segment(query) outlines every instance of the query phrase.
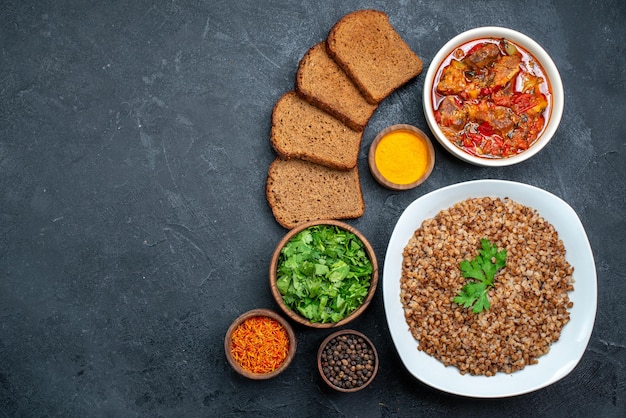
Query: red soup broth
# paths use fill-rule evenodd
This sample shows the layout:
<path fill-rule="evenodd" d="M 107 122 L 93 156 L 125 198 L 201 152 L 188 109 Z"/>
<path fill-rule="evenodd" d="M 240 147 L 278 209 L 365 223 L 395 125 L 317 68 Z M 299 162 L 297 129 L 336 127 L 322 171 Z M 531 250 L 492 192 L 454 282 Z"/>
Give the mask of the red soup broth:
<path fill-rule="evenodd" d="M 439 127 L 451 142 L 469 154 L 484 158 L 507 158 L 523 152 L 535 143 L 547 125 L 552 107 L 552 96 L 548 78 L 538 61 L 527 51 L 518 45 L 506 39 L 480 38 L 463 44 L 446 57 L 437 70 L 432 91 L 433 110 Z"/>

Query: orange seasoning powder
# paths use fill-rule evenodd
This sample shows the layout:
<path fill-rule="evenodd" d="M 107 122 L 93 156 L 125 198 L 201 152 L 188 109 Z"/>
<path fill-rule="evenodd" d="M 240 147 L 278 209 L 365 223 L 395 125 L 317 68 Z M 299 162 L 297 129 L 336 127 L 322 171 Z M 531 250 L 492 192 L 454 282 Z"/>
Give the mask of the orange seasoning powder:
<path fill-rule="evenodd" d="M 275 370 L 284 362 L 288 355 L 290 343 L 287 331 L 284 328 L 279 322 L 272 318 L 260 316 L 256 316 L 247 319 L 238 326 L 232 334 L 231 341 L 231 352 L 233 357 L 244 369 L 254 373 L 262 374 L 271 372 Z"/>
<path fill-rule="evenodd" d="M 375 163 L 382 176 L 393 183 L 403 185 L 412 183 L 416 181 L 424 174 L 427 169 L 429 161 L 428 148 L 420 136 L 408 130 L 396 130 L 388 133 L 382 138 L 376 148 L 375 155 Z"/>

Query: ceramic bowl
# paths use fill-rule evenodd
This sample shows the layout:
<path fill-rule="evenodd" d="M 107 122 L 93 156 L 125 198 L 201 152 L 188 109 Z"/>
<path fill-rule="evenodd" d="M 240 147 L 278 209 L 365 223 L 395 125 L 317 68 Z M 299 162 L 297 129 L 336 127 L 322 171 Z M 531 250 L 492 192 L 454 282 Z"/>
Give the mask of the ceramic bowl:
<path fill-rule="evenodd" d="M 405 124 L 398 124 L 387 127 L 376 136 L 369 149 L 368 161 L 370 170 L 373 176 L 380 184 L 389 189 L 399 191 L 412 189 L 421 184 L 429 177 L 432 172 L 435 161 L 435 154 L 433 146 L 427 135 L 421 130 L 411 125 Z M 391 162 L 396 164 L 388 165 L 383 171 L 388 171 L 388 173 L 381 172 L 382 167 L 377 164 L 378 158 L 377 151 L 384 152 L 379 146 L 382 139 L 394 141 L 393 136 L 385 137 L 395 133 L 403 134 L 403 140 L 408 141 L 413 141 L 419 146 L 423 154 L 419 153 L 404 152 L 398 156 L 399 160 Z M 411 167 L 421 166 L 421 168 L 415 168 L 415 174 L 411 180 L 407 182 L 400 182 L 394 179 L 394 172 L 403 171 L 402 166 L 407 167 Z"/>
<path fill-rule="evenodd" d="M 232 366 L 235 371 L 241 375 L 250 379 L 257 380 L 269 379 L 275 377 L 284 371 L 289 365 L 295 356 L 297 345 L 297 341 L 292 327 L 287 320 L 272 310 L 266 309 L 253 309 L 237 317 L 229 327 L 225 337 L 224 344 L 225 352 L 228 363 Z M 287 355 L 284 361 L 275 370 L 265 373 L 256 373 L 243 368 L 242 366 L 233 355 L 231 347 L 233 333 L 237 327 L 249 319 L 256 317 L 265 317 L 270 318 L 276 321 L 286 330 L 289 340 L 289 347 Z"/>
<path fill-rule="evenodd" d="M 359 391 L 368 386 L 374 379 L 377 373 L 379 365 L 378 354 L 374 345 L 369 338 L 360 332 L 354 330 L 346 329 L 331 334 L 322 342 L 318 350 L 317 359 L 317 364 L 320 375 L 326 384 L 333 389 L 340 392 L 354 392 Z M 341 345 L 336 344 L 341 340 Z"/>
<path fill-rule="evenodd" d="M 353 227 L 343 222 L 335 220 L 321 220 L 304 223 L 290 230 L 280 241 L 275 249 L 270 263 L 269 274 L 271 292 L 273 296 L 280 308 L 289 318 L 297 323 L 314 328 L 330 328 L 342 326 L 354 320 L 363 313 L 371 301 L 375 293 L 378 281 L 378 265 L 374 250 L 363 234 Z M 337 322 L 313 322 L 293 310 L 284 302 L 283 297 L 277 285 L 277 270 L 282 249 L 290 240 L 303 230 L 318 225 L 328 225 L 337 227 L 352 233 L 363 243 L 367 255 L 372 265 L 372 272 L 368 292 L 362 303 L 359 307 L 344 318 Z"/>
<path fill-rule="evenodd" d="M 425 83 L 423 93 L 423 106 L 427 122 L 436 140 L 450 153 L 462 160 L 475 165 L 497 167 L 514 165 L 530 158 L 535 155 L 547 145 L 555 133 L 559 125 L 563 111 L 564 101 L 563 87 L 559 72 L 552 59 L 540 45 L 529 37 L 515 30 L 499 27 L 481 27 L 466 31 L 458 35 L 445 44 L 438 52 L 433 59 L 425 77 Z M 442 62 L 455 50 L 468 42 L 482 38 L 505 39 L 519 46 L 533 56 L 543 69 L 551 89 L 551 112 L 547 117 L 548 121 L 543 131 L 534 143 L 526 150 L 516 155 L 504 158 L 486 158 L 472 155 L 464 151 L 451 142 L 444 134 L 436 122 L 433 106 L 433 86 Z"/>

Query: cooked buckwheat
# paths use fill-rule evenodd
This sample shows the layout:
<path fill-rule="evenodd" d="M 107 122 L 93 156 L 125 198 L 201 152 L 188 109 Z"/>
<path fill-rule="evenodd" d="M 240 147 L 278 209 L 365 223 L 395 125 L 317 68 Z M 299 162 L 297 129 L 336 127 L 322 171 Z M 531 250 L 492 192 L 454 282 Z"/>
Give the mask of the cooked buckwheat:
<path fill-rule="evenodd" d="M 512 373 L 537 362 L 539 357 L 547 353 L 551 344 L 559 339 L 562 328 L 570 319 L 569 309 L 573 306 L 567 292 L 573 290 L 573 268 L 565 259 L 565 248 L 554 227 L 534 210 L 509 199 L 484 197 L 468 199 L 440 212 L 433 218 L 425 220 L 412 236 L 404 250 L 401 283 L 401 299 L 409 329 L 419 344 L 418 349 L 438 359 L 446 366 L 453 365 L 463 374 L 494 376 L 497 372 Z M 505 248 L 507 252 L 506 266 L 495 276 L 494 287 L 489 290 L 490 309 L 477 314 L 454 303 L 453 299 L 468 280 L 461 275 L 459 263 L 465 259 L 473 259 L 478 253 L 481 238 L 486 238 L 500 249 Z"/>

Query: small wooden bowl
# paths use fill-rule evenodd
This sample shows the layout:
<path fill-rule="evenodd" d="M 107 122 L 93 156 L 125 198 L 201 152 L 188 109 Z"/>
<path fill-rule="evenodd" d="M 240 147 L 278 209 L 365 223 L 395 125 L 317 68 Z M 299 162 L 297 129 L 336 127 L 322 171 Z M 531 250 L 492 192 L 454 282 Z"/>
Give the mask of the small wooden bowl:
<path fill-rule="evenodd" d="M 434 167 L 435 159 L 435 153 L 432 143 L 426 134 L 421 130 L 411 125 L 405 124 L 398 124 L 387 127 L 376 136 L 369 149 L 368 160 L 370 171 L 375 179 L 386 188 L 399 191 L 412 189 L 421 184 L 430 176 Z M 426 168 L 423 174 L 416 180 L 407 184 L 401 184 L 393 182 L 386 178 L 380 171 L 376 163 L 376 154 L 377 148 L 380 142 L 385 136 L 394 131 L 408 131 L 414 135 L 417 141 L 422 141 L 426 148 L 427 156 Z"/>
<path fill-rule="evenodd" d="M 371 301 L 375 293 L 378 281 L 378 266 L 376 256 L 372 247 L 365 237 L 355 228 L 343 222 L 335 220 L 321 220 L 304 223 L 290 230 L 281 240 L 275 248 L 271 261 L 269 270 L 270 288 L 275 300 L 283 312 L 294 321 L 305 326 L 316 328 L 331 328 L 343 326 L 356 318 L 363 313 Z M 372 274 L 370 280 L 370 286 L 367 294 L 361 306 L 346 317 L 339 321 L 334 323 L 326 323 L 312 322 L 308 319 L 295 312 L 286 305 L 280 292 L 277 286 L 277 270 L 279 258 L 282 249 L 290 239 L 305 229 L 317 225 L 333 225 L 352 233 L 363 242 L 367 255 L 371 262 L 372 266 Z"/>
<path fill-rule="evenodd" d="M 371 383 L 374 379 L 377 373 L 379 366 L 379 361 L 378 354 L 374 345 L 364 334 L 354 330 L 347 329 L 338 331 L 330 335 L 323 341 L 318 350 L 317 359 L 318 370 L 322 378 L 328 386 L 337 391 L 347 393 L 360 391 Z M 374 357 L 374 365 L 370 376 L 362 385 L 350 388 L 339 387 L 332 382 L 326 374 L 324 370 L 325 369 L 323 357 L 324 352 L 327 346 L 333 339 L 343 335 L 352 335 L 362 339 L 372 350 Z"/>
<path fill-rule="evenodd" d="M 273 311 L 268 309 L 253 309 L 239 316 L 230 326 L 226 334 L 224 344 L 225 352 L 227 360 L 236 372 L 245 377 L 255 380 L 261 380 L 273 378 L 284 371 L 288 367 L 295 355 L 297 345 L 297 341 L 292 327 L 284 318 Z M 289 348 L 288 355 L 280 366 L 272 372 L 266 373 L 255 373 L 247 370 L 242 367 L 233 356 L 231 350 L 231 341 L 234 330 L 247 319 L 258 316 L 272 318 L 281 324 L 281 325 L 287 332 L 289 339 Z"/>

